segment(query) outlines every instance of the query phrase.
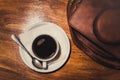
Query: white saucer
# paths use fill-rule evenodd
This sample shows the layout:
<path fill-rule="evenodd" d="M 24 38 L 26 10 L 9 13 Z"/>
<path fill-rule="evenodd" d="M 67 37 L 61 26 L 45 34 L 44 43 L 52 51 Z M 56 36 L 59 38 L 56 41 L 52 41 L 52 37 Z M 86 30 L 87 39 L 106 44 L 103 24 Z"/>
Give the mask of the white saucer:
<path fill-rule="evenodd" d="M 42 22 L 36 25 L 32 26 L 31 26 L 22 33 L 19 35 L 21 42 L 22 42 L 29 52 L 33 54 L 32 47 L 32 43 L 34 39 L 40 35 L 45 34 L 47 34 L 53 37 L 57 40 L 58 40 L 58 41 L 60 45 L 61 49 L 60 53 L 61 51 L 59 58 L 48 65 L 48 69 L 44 70 L 46 69 L 39 69 L 35 67 L 32 63 L 32 60 L 30 56 L 20 47 L 19 46 L 20 54 L 20 55 L 23 61 L 27 66 L 33 70 L 38 72 L 47 73 L 55 71 L 59 69 L 65 64 L 69 57 L 70 53 L 70 43 L 68 38 L 66 34 L 62 29 L 63 28 L 61 28 L 55 24 L 47 22 Z"/>

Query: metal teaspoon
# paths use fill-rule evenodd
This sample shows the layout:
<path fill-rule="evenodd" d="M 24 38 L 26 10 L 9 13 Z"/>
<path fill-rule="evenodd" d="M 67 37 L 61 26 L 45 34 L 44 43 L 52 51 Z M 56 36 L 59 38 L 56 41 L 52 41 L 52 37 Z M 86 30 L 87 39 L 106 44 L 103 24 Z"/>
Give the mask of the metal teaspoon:
<path fill-rule="evenodd" d="M 42 62 L 33 57 L 30 53 L 25 47 L 21 41 L 20 40 L 18 36 L 14 34 L 12 34 L 11 37 L 23 50 L 27 52 L 32 59 L 32 64 L 36 67 L 40 69 L 45 69 L 42 64 Z"/>

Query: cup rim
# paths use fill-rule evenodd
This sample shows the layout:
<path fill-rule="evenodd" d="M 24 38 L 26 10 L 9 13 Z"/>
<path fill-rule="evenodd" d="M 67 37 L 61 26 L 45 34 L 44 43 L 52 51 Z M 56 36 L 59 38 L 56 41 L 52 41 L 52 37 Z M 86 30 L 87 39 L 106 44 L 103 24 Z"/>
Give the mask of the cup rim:
<path fill-rule="evenodd" d="M 34 58 L 39 59 L 37 60 L 44 62 L 42 61 L 47 61 L 45 62 L 53 60 L 57 55 L 59 52 L 59 48 L 60 50 L 59 42 L 56 40 L 57 39 L 52 36 L 47 34 L 42 34 L 38 36 L 33 40 L 32 45 L 33 46 L 33 43 L 35 39 L 39 37 L 44 35 L 47 36 L 51 37 L 55 42 L 56 46 L 56 49 L 54 54 L 50 57 L 43 59 L 45 58 L 41 58 L 34 54 L 36 53 L 33 51 L 33 47 L 32 49 L 32 52 L 34 53 L 31 54 Z"/>

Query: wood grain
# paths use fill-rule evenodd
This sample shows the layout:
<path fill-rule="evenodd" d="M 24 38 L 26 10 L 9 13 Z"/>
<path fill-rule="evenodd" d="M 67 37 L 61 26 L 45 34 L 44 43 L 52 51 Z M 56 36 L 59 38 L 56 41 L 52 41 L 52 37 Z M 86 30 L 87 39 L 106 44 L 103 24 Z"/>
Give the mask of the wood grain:
<path fill-rule="evenodd" d="M 114 70 L 110 69 L 98 64 L 92 60 L 74 45 L 71 38 L 68 25 L 67 22 L 66 8 L 67 4 L 67 0 L 0 0 L 0 80 L 120 80 L 120 71 L 118 70 Z M 15 33 L 18 34 L 22 32 L 26 27 L 42 21 L 47 21 L 52 22 L 62 27 L 65 31 L 70 39 L 71 43 L 71 53 L 70 58 L 65 66 L 61 69 L 53 73 L 45 74 L 38 73 L 28 68 L 22 61 L 19 54 L 18 47 L 10 38 L 11 34 Z"/>

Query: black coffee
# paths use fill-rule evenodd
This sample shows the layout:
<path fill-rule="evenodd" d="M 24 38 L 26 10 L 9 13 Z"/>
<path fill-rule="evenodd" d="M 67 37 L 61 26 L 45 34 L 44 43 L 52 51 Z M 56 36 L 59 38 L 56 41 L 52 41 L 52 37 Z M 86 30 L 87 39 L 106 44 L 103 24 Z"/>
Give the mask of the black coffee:
<path fill-rule="evenodd" d="M 33 41 L 33 43 L 32 48 L 35 55 L 39 57 L 39 58 L 46 59 L 54 55 L 55 52 L 57 47 L 55 40 L 51 37 L 47 35 L 42 35 L 38 37 Z"/>

